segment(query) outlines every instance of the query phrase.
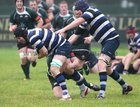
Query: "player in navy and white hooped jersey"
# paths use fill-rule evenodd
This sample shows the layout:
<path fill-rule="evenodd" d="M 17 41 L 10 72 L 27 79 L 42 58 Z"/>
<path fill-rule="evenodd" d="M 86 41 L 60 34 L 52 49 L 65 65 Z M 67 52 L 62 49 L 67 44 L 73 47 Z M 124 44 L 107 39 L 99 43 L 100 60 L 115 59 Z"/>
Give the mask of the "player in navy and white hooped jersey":
<path fill-rule="evenodd" d="M 140 58 L 140 34 L 137 32 L 135 27 L 131 25 L 132 26 L 128 26 L 127 30 L 126 34 L 127 32 L 127 37 L 129 52 L 128 51 L 127 55 L 125 55 L 121 62 L 118 64 L 117 63 L 116 70 L 118 70 L 120 73 L 120 71 L 124 74 L 128 74 L 129 72 L 129 68 L 131 67 L 131 63 Z"/>
<path fill-rule="evenodd" d="M 62 100 L 71 100 L 71 98 L 68 92 L 64 76 L 62 75 L 60 71 L 60 67 L 67 61 L 67 55 L 69 55 L 71 51 L 71 46 L 69 42 L 64 39 L 64 37 L 56 34 L 50 30 L 49 29 L 45 29 L 37 28 L 29 30 L 23 29 L 25 28 L 18 27 L 14 32 L 16 39 L 17 37 L 18 42 L 23 43 L 23 44 L 27 42 L 27 41 L 37 49 L 38 54 L 38 58 L 42 58 L 47 56 L 49 54 L 54 54 L 53 59 L 51 63 L 51 67 L 50 69 L 51 75 L 55 78 L 57 82 L 60 86 L 62 89 Z"/>
<path fill-rule="evenodd" d="M 135 54 L 140 50 L 140 35 L 136 30 L 136 28 L 132 26 L 129 26 L 127 30 L 128 43 L 129 51 Z M 139 56 L 138 55 L 138 57 L 139 57 Z"/>
<path fill-rule="evenodd" d="M 37 29 L 28 30 L 28 38 L 30 43 L 38 49 L 36 50 L 40 50 L 44 45 L 47 49 L 48 50 L 48 54 L 53 54 L 54 52 L 58 52 L 57 51 L 56 49 L 61 46 L 65 43 L 67 43 L 66 39 L 63 38 L 63 36 L 61 36 L 52 32 L 51 30 L 47 29 L 35 28 Z M 67 48 L 70 50 L 71 50 L 68 46 Z M 62 52 L 61 54 L 63 54 Z"/>
<path fill-rule="evenodd" d="M 123 90 L 123 94 L 125 94 L 132 90 L 132 87 L 126 84 L 125 82 L 120 76 L 117 71 L 113 71 L 112 73 L 111 69 L 110 64 L 111 66 L 111 60 L 115 58 L 115 52 L 119 46 L 120 42 L 119 39 L 119 35 L 111 23 L 104 14 L 97 9 L 98 8 L 90 7 L 89 4 L 84 0 L 77 0 L 77 2 L 75 4 L 75 10 L 79 11 L 77 12 L 82 12 L 82 16 L 73 21 L 72 23 L 68 25 L 56 32 L 62 34 L 68 30 L 73 28 L 79 25 L 79 26 L 73 37 L 68 40 L 72 43 L 78 38 L 80 34 L 82 34 L 85 29 L 87 29 L 91 36 L 89 37 L 85 37 L 85 43 L 90 43 L 92 39 L 93 39 L 102 45 L 101 52 L 98 63 L 99 68 L 100 86 L 100 91 L 97 97 L 99 99 L 103 99 L 105 96 L 106 84 L 107 78 L 107 74 L 115 80 L 121 85 Z M 84 26 L 81 24 L 86 22 L 87 23 L 86 27 L 84 24 Z"/>
<path fill-rule="evenodd" d="M 38 28 L 27 30 L 24 28 L 18 27 L 14 32 L 15 36 L 19 42 L 23 44 L 27 42 L 27 41 L 37 49 L 38 54 L 38 58 L 42 58 L 47 56 L 50 54 L 53 56 L 52 61 L 48 64 L 50 64 L 49 69 L 50 67 L 49 73 L 56 80 L 57 84 L 61 87 L 62 91 L 62 100 L 71 100 L 71 98 L 68 92 L 66 85 L 65 79 L 61 71 L 62 68 L 63 70 L 63 66 L 68 63 L 67 61 L 70 57 L 71 47 L 70 43 L 62 36 L 55 33 L 48 29 L 44 29 Z M 74 81 L 77 82 L 79 82 L 78 86 L 83 88 L 82 89 L 81 92 L 82 92 L 82 96 L 85 96 L 87 93 L 88 89 L 84 84 L 84 80 L 83 82 L 84 77 L 77 72 L 76 71 L 75 73 L 73 68 L 72 71 L 68 74 L 72 76 Z M 69 63 L 71 63 L 70 61 Z"/>

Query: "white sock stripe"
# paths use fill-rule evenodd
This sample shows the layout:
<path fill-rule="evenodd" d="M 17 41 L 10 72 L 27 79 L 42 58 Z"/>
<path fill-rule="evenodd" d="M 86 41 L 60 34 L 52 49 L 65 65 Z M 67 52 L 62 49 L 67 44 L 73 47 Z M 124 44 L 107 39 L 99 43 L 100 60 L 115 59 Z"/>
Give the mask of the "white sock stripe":
<path fill-rule="evenodd" d="M 107 82 L 104 81 L 100 82 L 100 85 L 106 85 L 106 83 Z"/>
<path fill-rule="evenodd" d="M 104 93 L 105 91 L 104 90 L 100 90 L 100 93 Z"/>
<path fill-rule="evenodd" d="M 122 79 L 121 75 L 120 78 L 116 81 L 120 82 Z"/>
<path fill-rule="evenodd" d="M 66 82 L 63 82 L 59 84 L 61 86 L 66 85 Z"/>

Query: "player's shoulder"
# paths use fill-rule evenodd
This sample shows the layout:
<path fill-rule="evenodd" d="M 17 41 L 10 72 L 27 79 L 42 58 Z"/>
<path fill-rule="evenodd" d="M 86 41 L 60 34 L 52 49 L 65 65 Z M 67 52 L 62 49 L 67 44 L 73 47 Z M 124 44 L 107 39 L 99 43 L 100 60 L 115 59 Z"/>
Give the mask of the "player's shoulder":
<path fill-rule="evenodd" d="M 39 13 L 46 14 L 46 11 L 44 9 L 40 8 L 39 9 Z"/>
<path fill-rule="evenodd" d="M 14 16 L 12 15 L 16 14 L 16 9 L 15 9 L 11 12 L 10 16 Z"/>
<path fill-rule="evenodd" d="M 66 20 L 67 23 L 71 23 L 74 19 L 74 17 L 73 16 L 69 16 Z"/>
<path fill-rule="evenodd" d="M 29 13 L 37 13 L 35 11 L 28 7 L 24 7 L 24 10 Z"/>

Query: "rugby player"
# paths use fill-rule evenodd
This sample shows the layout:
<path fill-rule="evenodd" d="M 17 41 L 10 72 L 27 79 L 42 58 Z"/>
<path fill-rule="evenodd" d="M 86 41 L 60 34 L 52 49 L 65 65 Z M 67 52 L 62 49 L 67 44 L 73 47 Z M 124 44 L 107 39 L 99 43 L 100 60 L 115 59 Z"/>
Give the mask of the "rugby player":
<path fill-rule="evenodd" d="M 82 12 L 82 16 L 73 21 L 72 23 L 63 28 L 56 32 L 62 34 L 68 30 L 73 28 L 77 26 L 79 26 L 74 36 L 72 37 L 71 35 L 70 39 L 71 43 L 75 41 L 79 36 L 78 35 L 82 34 L 85 30 L 86 29 L 88 30 L 91 36 L 85 38 L 85 43 L 90 43 L 93 39 L 99 43 L 100 43 L 102 47 L 101 49 L 101 53 L 98 59 L 99 74 L 100 80 L 100 90 L 98 96 L 97 94 L 97 99 L 101 99 L 105 98 L 105 94 L 107 78 L 107 74 L 119 83 L 122 87 L 122 94 L 128 94 L 131 90 L 132 92 L 132 86 L 128 85 L 121 77 L 116 70 L 111 71 L 111 60 L 115 58 L 115 52 L 119 46 L 120 42 L 119 39 L 119 35 L 111 23 L 103 13 L 102 13 L 96 8 L 89 6 L 89 4 L 84 0 L 77 0 L 77 1 L 75 4 L 75 10 Z M 88 25 L 83 25 L 84 22 L 88 23 L 86 24 Z"/>
<path fill-rule="evenodd" d="M 38 54 L 38 57 L 39 59 L 47 56 L 51 54 L 53 56 L 52 61 L 48 64 L 50 64 L 49 73 L 57 82 L 61 88 L 62 90 L 61 100 L 71 100 L 71 98 L 67 89 L 67 88 L 64 76 L 63 75 L 61 72 L 61 71 L 63 72 L 65 70 L 61 70 L 62 65 L 64 65 L 72 61 L 68 60 L 68 58 L 70 54 L 71 50 L 71 46 L 70 44 L 63 36 L 56 34 L 50 30 L 49 29 L 45 29 L 37 28 L 28 30 L 20 27 L 18 27 L 14 32 L 15 36 L 17 39 L 17 41 L 23 44 L 25 44 L 28 40 L 32 46 L 33 45 L 36 49 Z M 69 72 L 71 71 L 68 72 L 71 76 L 74 81 L 76 81 L 77 85 L 79 86 L 81 91 L 80 95 L 83 97 L 87 94 L 88 90 L 88 87 L 85 86 L 83 82 L 83 78 L 84 79 L 82 75 L 79 74 L 81 73 L 76 72 L 75 73 L 73 69 L 73 71 Z M 72 67 L 72 64 L 71 65 Z"/>
<path fill-rule="evenodd" d="M 43 20 L 43 26 L 40 28 L 51 28 L 51 24 L 49 18 L 48 19 L 48 14 L 43 10 L 45 9 L 39 8 L 38 7 L 36 0 L 29 0 L 29 7 L 35 11 L 36 13 L 37 11 L 37 13 Z"/>
<path fill-rule="evenodd" d="M 127 31 L 127 38 L 129 50 L 128 54 L 127 54 L 117 66 L 116 69 L 118 70 L 124 74 L 128 74 L 129 73 L 128 69 L 130 68 L 131 63 L 133 63 L 133 61 L 138 60 L 136 59 L 140 58 L 140 34 L 137 32 L 135 27 L 131 25 L 132 26 L 128 26 L 126 33 Z M 124 69 L 121 69 L 122 67 Z M 121 70 L 123 71 L 121 71 L 119 70 Z"/>
<path fill-rule="evenodd" d="M 37 27 L 42 27 L 43 21 L 41 17 L 35 12 L 29 8 L 25 6 L 24 5 L 24 0 L 15 0 L 16 8 L 12 14 L 10 16 L 10 25 L 9 29 L 11 32 L 15 32 L 13 31 L 19 26 L 29 29 L 31 29 Z M 34 51 L 32 46 L 27 42 L 26 44 L 22 44 L 17 41 L 17 45 L 20 58 L 21 62 L 21 67 L 25 75 L 24 81 L 25 80 L 29 80 L 30 78 L 30 60 L 32 63 L 33 61 L 32 66 L 36 66 L 36 62 L 32 56 L 33 51 Z"/>

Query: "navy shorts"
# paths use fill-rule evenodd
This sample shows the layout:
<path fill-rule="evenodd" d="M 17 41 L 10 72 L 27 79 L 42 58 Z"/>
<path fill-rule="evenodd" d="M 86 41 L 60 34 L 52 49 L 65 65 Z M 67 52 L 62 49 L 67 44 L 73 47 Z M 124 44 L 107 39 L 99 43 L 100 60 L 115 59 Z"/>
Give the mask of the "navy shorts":
<path fill-rule="evenodd" d="M 98 62 L 98 60 L 96 56 L 94 55 L 96 54 L 90 53 L 89 60 L 88 59 L 89 64 L 89 68 L 93 68 Z"/>
<path fill-rule="evenodd" d="M 63 45 L 58 47 L 55 51 L 53 55 L 62 55 L 68 57 L 66 58 L 70 58 L 71 49 L 71 45 L 67 40 Z"/>
<path fill-rule="evenodd" d="M 107 40 L 106 42 L 102 44 L 102 48 L 101 53 L 102 53 L 109 56 L 112 60 L 115 59 L 115 53 L 118 48 L 120 44 L 120 41 L 118 37 L 116 38 L 111 40 Z"/>
<path fill-rule="evenodd" d="M 51 65 L 50 64 L 52 61 L 54 55 L 62 55 L 68 57 L 66 58 L 70 58 L 71 46 L 71 45 L 67 40 L 63 45 L 57 48 L 54 53 L 48 56 L 47 58 L 48 72 L 50 72 L 50 67 Z"/>

